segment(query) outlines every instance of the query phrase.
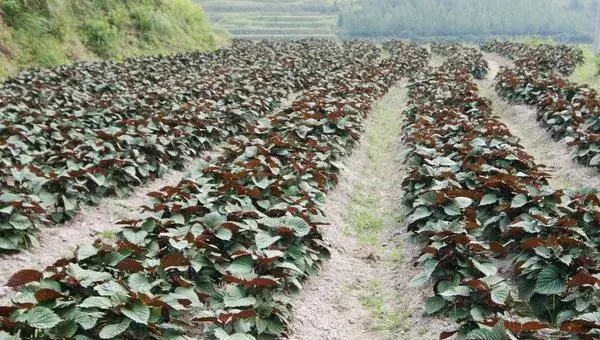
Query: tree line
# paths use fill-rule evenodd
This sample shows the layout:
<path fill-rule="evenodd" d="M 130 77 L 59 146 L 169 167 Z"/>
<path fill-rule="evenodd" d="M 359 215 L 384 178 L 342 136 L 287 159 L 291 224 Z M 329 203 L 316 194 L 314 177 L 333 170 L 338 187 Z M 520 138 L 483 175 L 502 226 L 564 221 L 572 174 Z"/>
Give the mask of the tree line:
<path fill-rule="evenodd" d="M 582 41 L 591 41 L 594 30 L 594 24 L 597 2 L 593 0 L 337 0 L 339 12 L 338 25 L 343 36 L 377 37 L 388 36 L 407 38 L 437 37 L 483 39 L 493 36 L 516 36 L 531 35 L 552 36 L 561 40 Z"/>

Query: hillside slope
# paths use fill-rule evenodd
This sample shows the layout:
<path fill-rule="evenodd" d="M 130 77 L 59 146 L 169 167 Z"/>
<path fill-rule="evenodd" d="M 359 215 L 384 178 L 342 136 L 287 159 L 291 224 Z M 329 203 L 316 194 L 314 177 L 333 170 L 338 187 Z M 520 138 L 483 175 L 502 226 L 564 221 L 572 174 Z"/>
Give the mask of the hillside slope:
<path fill-rule="evenodd" d="M 8 76 L 26 68 L 54 66 L 75 61 L 102 59 L 119 59 L 131 56 L 168 53 L 187 50 L 203 50 L 216 48 L 221 38 L 216 34 L 205 17 L 201 7 L 189 0 L 0 0 L 0 78 Z"/>
<path fill-rule="evenodd" d="M 316 38 L 337 39 L 337 9 L 333 0 L 194 0 L 203 7 L 207 15 L 218 27 L 226 30 L 234 37 L 252 39 L 283 39 Z"/>

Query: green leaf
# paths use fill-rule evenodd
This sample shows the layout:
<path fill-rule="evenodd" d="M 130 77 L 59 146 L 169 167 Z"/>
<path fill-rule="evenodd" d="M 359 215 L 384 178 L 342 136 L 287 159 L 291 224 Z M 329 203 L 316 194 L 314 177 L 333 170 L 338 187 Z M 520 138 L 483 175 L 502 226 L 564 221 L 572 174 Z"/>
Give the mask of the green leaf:
<path fill-rule="evenodd" d="M 553 265 L 549 265 L 541 270 L 538 274 L 536 283 L 535 288 L 535 292 L 545 295 L 558 295 L 563 293 L 567 289 L 567 284 L 562 272 L 557 266 Z"/>
<path fill-rule="evenodd" d="M 455 200 L 460 208 L 463 209 L 467 208 L 472 205 L 473 201 L 472 199 L 465 197 L 457 197 L 453 200 Z"/>
<path fill-rule="evenodd" d="M 108 297 L 112 297 L 116 295 L 128 295 L 129 293 L 122 285 L 117 282 L 113 281 L 109 281 L 101 285 L 94 287 L 94 290 L 98 292 L 99 295 Z"/>
<path fill-rule="evenodd" d="M 270 233 L 260 232 L 255 235 L 255 242 L 257 246 L 258 249 L 263 249 L 269 247 L 280 239 L 281 239 L 281 236 L 278 236 L 272 237 Z"/>
<path fill-rule="evenodd" d="M 518 208 L 522 207 L 528 203 L 528 198 L 526 195 L 522 194 L 517 194 L 513 199 L 511 204 L 511 208 Z"/>
<path fill-rule="evenodd" d="M 30 220 L 25 216 L 17 213 L 12 215 L 11 215 L 9 219 L 9 224 L 16 229 L 21 230 L 26 230 L 32 227 L 32 224 Z"/>
<path fill-rule="evenodd" d="M 235 260 L 229 265 L 228 269 L 232 274 L 240 276 L 244 276 L 246 274 L 252 273 L 253 270 L 254 262 L 251 256 L 242 256 L 244 257 L 240 257 Z"/>
<path fill-rule="evenodd" d="M 600 165 L 600 152 L 593 157 L 592 158 L 589 163 L 589 166 L 596 166 Z"/>
<path fill-rule="evenodd" d="M 121 312 L 130 319 L 135 322 L 142 324 L 147 324 L 150 316 L 150 307 L 138 301 L 125 308 L 121 308 Z"/>
<path fill-rule="evenodd" d="M 429 298 L 428 298 L 425 305 L 425 309 L 427 314 L 431 315 L 439 311 L 446 306 L 447 302 L 446 300 L 439 296 L 434 296 Z"/>
<path fill-rule="evenodd" d="M 457 201 L 455 200 L 451 200 L 449 204 L 445 205 L 443 208 L 445 213 L 450 216 L 457 216 L 461 215 L 461 207 Z"/>
<path fill-rule="evenodd" d="M 232 231 L 226 228 L 222 227 L 215 233 L 215 236 L 220 239 L 225 241 L 229 241 L 232 237 L 233 236 Z"/>
<path fill-rule="evenodd" d="M 206 227 L 211 228 L 215 228 L 219 226 L 226 221 L 226 218 L 217 212 L 213 212 L 208 214 L 207 214 L 203 217 L 202 222 Z"/>
<path fill-rule="evenodd" d="M 420 206 L 415 209 L 406 219 L 406 220 L 409 225 L 414 223 L 415 222 L 426 218 L 432 215 L 431 211 L 428 207 L 424 206 Z"/>
<path fill-rule="evenodd" d="M 600 312 L 590 312 L 592 313 L 588 313 L 577 316 L 575 319 L 578 320 L 586 321 L 592 323 L 596 325 L 600 325 Z"/>
<path fill-rule="evenodd" d="M 286 216 L 283 221 L 283 226 L 284 226 L 288 227 L 294 231 L 294 235 L 298 237 L 303 237 L 309 234 L 311 229 L 310 225 L 303 219 L 298 217 Z"/>
<path fill-rule="evenodd" d="M 96 282 L 105 281 L 112 279 L 112 277 L 109 273 L 90 270 L 83 269 L 77 264 L 71 264 L 67 270 L 68 273 L 80 283 L 83 287 L 87 287 Z"/>
<path fill-rule="evenodd" d="M 434 259 L 427 259 L 423 264 L 423 270 L 410 281 L 409 284 L 410 286 L 414 287 L 422 285 L 428 282 L 432 274 L 435 270 L 438 264 L 438 261 Z"/>
<path fill-rule="evenodd" d="M 114 305 L 110 298 L 108 297 L 97 296 L 87 297 L 84 301 L 83 300 L 79 306 L 79 307 L 84 308 L 90 308 L 109 309 L 113 307 Z"/>
<path fill-rule="evenodd" d="M 504 340 L 509 339 L 505 331 L 495 328 L 491 330 L 479 328 L 472 331 L 468 333 L 465 339 L 472 340 Z"/>
<path fill-rule="evenodd" d="M 225 307 L 233 308 L 240 307 L 251 306 L 255 304 L 256 302 L 256 298 L 251 296 L 241 298 L 237 297 L 226 296 L 223 301 L 225 305 Z"/>
<path fill-rule="evenodd" d="M 76 210 L 77 206 L 77 204 L 76 200 L 70 199 L 66 197 L 64 195 L 62 196 L 63 202 L 63 206 L 66 212 L 67 211 L 72 211 Z"/>
<path fill-rule="evenodd" d="M 31 326 L 38 329 L 48 329 L 54 327 L 59 324 L 62 320 L 59 316 L 50 309 L 45 307 L 40 306 L 36 306 L 29 311 L 26 316 L 26 322 Z"/>
<path fill-rule="evenodd" d="M 199 298 L 194 289 L 190 287 L 190 288 L 179 287 L 175 289 L 174 293 L 184 298 L 189 300 L 192 304 L 189 306 L 196 307 L 201 306 L 202 304 L 199 299 Z"/>
<path fill-rule="evenodd" d="M 81 326 L 84 330 L 88 330 L 91 329 L 96 326 L 98 320 L 97 317 L 95 317 L 90 313 L 85 312 L 79 309 L 77 309 L 68 315 L 68 318 L 74 321 Z"/>
<path fill-rule="evenodd" d="M 439 293 L 439 295 L 446 297 L 459 296 L 470 296 L 472 291 L 471 287 L 460 285 L 459 286 L 455 286 L 445 290 Z"/>
<path fill-rule="evenodd" d="M 77 330 L 78 327 L 76 322 L 72 320 L 67 320 L 60 323 L 55 327 L 54 332 L 57 335 L 61 338 L 71 338 L 76 334 Z"/>
<path fill-rule="evenodd" d="M 491 290 L 491 297 L 492 301 L 500 305 L 504 305 L 506 302 L 508 298 L 509 294 L 509 289 L 507 285 L 503 284 L 500 284 L 496 286 Z"/>
<path fill-rule="evenodd" d="M 109 324 L 103 327 L 99 334 L 100 338 L 103 339 L 112 339 L 116 337 L 122 333 L 127 330 L 131 322 L 131 320 L 126 318 L 122 322 L 115 324 Z"/>
<path fill-rule="evenodd" d="M 474 259 L 470 259 L 473 264 L 475 268 L 476 268 L 486 276 L 492 276 L 496 274 L 497 272 L 497 268 L 494 264 L 490 263 L 483 263 L 478 261 Z"/>
<path fill-rule="evenodd" d="M 495 194 L 491 193 L 492 194 L 486 194 L 481 200 L 479 204 L 480 206 L 484 206 L 492 204 L 497 202 L 498 200 L 497 196 Z"/>
<path fill-rule="evenodd" d="M 94 246 L 90 244 L 91 245 L 84 245 L 78 248 L 77 251 L 77 259 L 78 261 L 82 261 L 97 254 L 100 250 Z"/>

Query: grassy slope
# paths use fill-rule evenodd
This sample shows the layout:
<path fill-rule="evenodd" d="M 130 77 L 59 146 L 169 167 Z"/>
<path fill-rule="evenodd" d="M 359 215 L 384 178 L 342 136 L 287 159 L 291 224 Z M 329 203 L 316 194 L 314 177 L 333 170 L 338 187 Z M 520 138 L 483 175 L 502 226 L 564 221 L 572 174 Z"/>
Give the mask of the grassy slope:
<path fill-rule="evenodd" d="M 600 59 L 594 53 L 590 45 L 581 45 L 581 47 L 584 52 L 585 60 L 585 64 L 578 67 L 570 78 L 573 81 L 580 84 L 587 84 L 591 87 L 600 92 L 600 80 L 599 73 Z"/>
<path fill-rule="evenodd" d="M 80 60 L 111 59 L 121 59 L 125 57 L 152 54 L 170 53 L 187 50 L 202 50 L 213 49 L 218 46 L 222 38 L 213 31 L 201 8 L 190 0 L 0 0 L 0 78 L 8 76 L 26 68 L 54 66 Z"/>

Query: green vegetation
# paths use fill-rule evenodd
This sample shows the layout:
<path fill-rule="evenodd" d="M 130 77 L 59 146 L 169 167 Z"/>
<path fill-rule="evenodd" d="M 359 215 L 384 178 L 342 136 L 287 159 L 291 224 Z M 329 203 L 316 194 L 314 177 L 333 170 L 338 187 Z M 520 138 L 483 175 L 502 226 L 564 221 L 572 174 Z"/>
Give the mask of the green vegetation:
<path fill-rule="evenodd" d="M 600 91 L 600 79 L 599 75 L 600 65 L 600 57 L 596 56 L 592 49 L 590 45 L 582 45 L 579 47 L 583 50 L 585 63 L 577 67 L 575 71 L 570 78 L 570 80 L 576 83 L 583 84 L 587 84 L 591 87 L 595 89 L 596 91 Z"/>
<path fill-rule="evenodd" d="M 384 195 L 385 189 L 393 186 L 392 179 L 394 175 L 390 168 L 390 164 L 394 164 L 393 151 L 396 144 L 396 132 L 401 129 L 402 122 L 397 119 L 397 108 L 401 99 L 405 97 L 405 93 L 397 88 L 392 88 L 389 100 L 380 101 L 376 106 L 373 120 L 366 128 L 365 137 L 368 142 L 366 148 L 368 158 L 365 162 L 365 167 L 360 170 L 361 181 L 354 186 L 351 196 L 351 200 L 344 215 L 344 220 L 348 226 L 345 232 L 356 237 L 364 245 L 374 246 L 379 244 L 381 234 L 387 225 L 398 218 L 396 209 L 390 207 L 390 198 Z"/>
<path fill-rule="evenodd" d="M 530 35 L 553 36 L 562 40 L 587 41 L 591 40 L 594 24 L 595 2 L 591 0 L 539 0 L 535 1 L 513 0 L 338 0 L 338 7 L 340 12 L 338 24 L 344 36 L 394 36 L 406 38 L 443 37 L 471 40 L 485 39 L 494 36 L 517 36 Z"/>
<path fill-rule="evenodd" d="M 272 39 L 276 38 L 293 39 L 314 37 L 318 38 L 337 39 L 337 10 L 334 1 L 304 0 L 246 0 L 242 1 L 236 0 L 196 0 L 205 10 L 207 14 L 218 27 L 228 31 L 232 35 L 236 37 L 254 39 Z"/>
<path fill-rule="evenodd" d="M 219 43 L 220 37 L 214 33 L 201 8 L 189 0 L 0 0 L 0 77 L 6 76 L 27 68 L 41 66 L 53 66 L 80 60 L 91 60 L 99 58 L 120 59 L 125 57 L 191 50 L 201 50 L 214 49 Z"/>

